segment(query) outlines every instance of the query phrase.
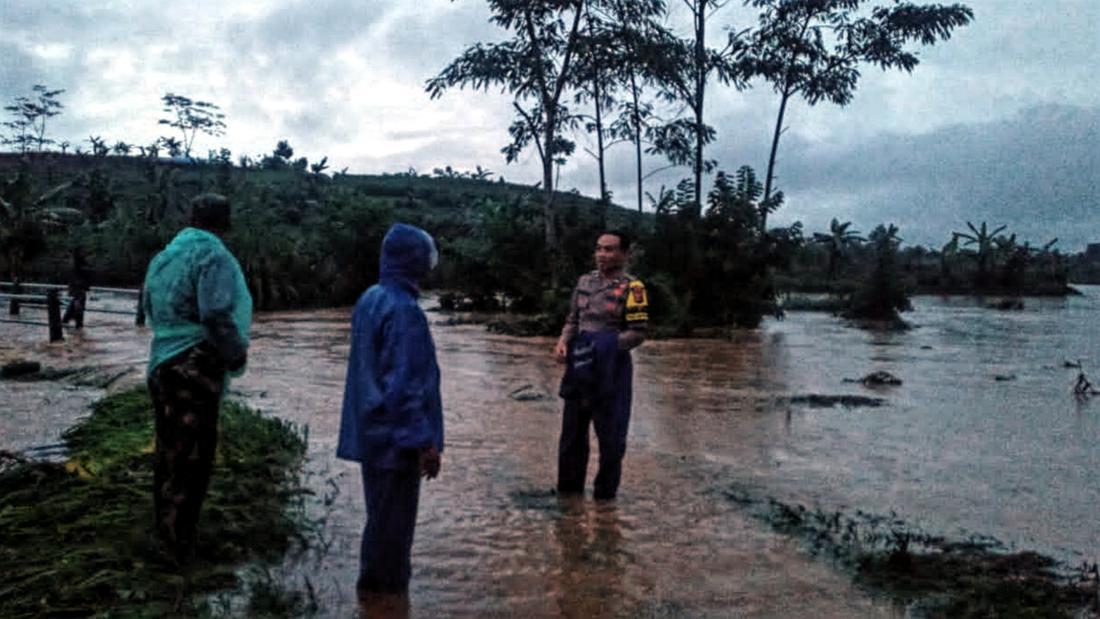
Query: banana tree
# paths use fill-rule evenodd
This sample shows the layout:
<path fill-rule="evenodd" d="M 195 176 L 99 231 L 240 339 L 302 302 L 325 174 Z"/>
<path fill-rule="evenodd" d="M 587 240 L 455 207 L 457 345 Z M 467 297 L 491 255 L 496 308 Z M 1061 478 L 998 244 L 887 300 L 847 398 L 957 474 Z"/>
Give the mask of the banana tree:
<path fill-rule="evenodd" d="M 978 265 L 978 272 L 976 282 L 980 288 L 988 283 L 988 277 L 991 259 L 994 259 L 994 239 L 1008 226 L 1002 225 L 990 232 L 985 221 L 982 222 L 979 228 L 969 221 L 966 223 L 971 233 L 956 232 L 957 236 L 965 241 L 964 246 L 974 246 L 973 254 Z"/>
<path fill-rule="evenodd" d="M 20 281 L 25 264 L 46 249 L 47 233 L 82 221 L 83 214 L 75 209 L 53 206 L 53 201 L 69 188 L 70 183 L 64 183 L 36 196 L 31 186 L 29 177 L 21 172 L 9 181 L 0 181 L 0 253 L 3 257 L 12 281 Z"/>
<path fill-rule="evenodd" d="M 813 242 L 824 245 L 828 253 L 828 280 L 833 281 L 840 263 L 851 246 L 866 241 L 856 230 L 850 230 L 851 222 L 841 223 L 834 217 L 830 223 L 830 229 L 828 234 L 814 233 Z"/>

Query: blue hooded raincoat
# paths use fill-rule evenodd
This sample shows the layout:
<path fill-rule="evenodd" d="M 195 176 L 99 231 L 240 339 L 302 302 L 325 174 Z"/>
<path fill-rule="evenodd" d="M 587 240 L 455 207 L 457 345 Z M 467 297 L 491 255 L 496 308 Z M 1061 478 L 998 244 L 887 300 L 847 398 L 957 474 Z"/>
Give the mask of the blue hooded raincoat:
<path fill-rule="evenodd" d="M 433 445 L 443 452 L 443 427 L 439 374 L 434 345 L 426 318 L 418 304 L 419 282 L 434 267 L 435 247 L 430 235 L 414 226 L 395 223 L 383 239 L 379 282 L 361 295 L 353 312 L 351 342 L 337 451 L 338 458 L 358 461 L 371 468 L 409 470 L 418 467 L 418 451 Z"/>

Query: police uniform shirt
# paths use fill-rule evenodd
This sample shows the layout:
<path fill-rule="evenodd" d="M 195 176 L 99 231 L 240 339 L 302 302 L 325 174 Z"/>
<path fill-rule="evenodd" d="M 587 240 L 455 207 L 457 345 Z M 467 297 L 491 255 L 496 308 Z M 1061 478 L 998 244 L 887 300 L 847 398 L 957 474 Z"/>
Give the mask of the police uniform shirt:
<path fill-rule="evenodd" d="M 570 311 L 561 335 L 568 342 L 579 332 L 593 332 L 612 330 L 620 332 L 619 345 L 621 349 L 631 349 L 641 344 L 645 337 L 648 315 L 648 300 L 644 283 L 625 272 L 607 279 L 601 276 L 597 269 L 580 277 L 572 297 Z"/>

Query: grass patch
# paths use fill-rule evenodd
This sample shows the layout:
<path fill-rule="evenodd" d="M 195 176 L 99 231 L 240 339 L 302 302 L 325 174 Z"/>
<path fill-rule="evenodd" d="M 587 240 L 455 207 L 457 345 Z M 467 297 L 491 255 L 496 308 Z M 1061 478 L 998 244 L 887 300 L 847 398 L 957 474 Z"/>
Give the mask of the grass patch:
<path fill-rule="evenodd" d="M 146 391 L 139 389 L 109 397 L 96 403 L 90 416 L 63 434 L 70 460 L 62 464 L 9 459 L 0 463 L 0 561 L 5 567 L 0 582 L 0 617 L 70 616 L 155 617 L 170 615 L 197 616 L 214 614 L 205 598 L 213 593 L 244 584 L 237 572 L 247 563 L 279 560 L 297 541 L 305 542 L 306 520 L 300 474 L 307 443 L 307 430 L 230 401 L 222 405 L 215 470 L 200 519 L 197 558 L 181 570 L 159 549 L 152 526 L 153 408 Z M 299 615 L 309 604 L 298 604 L 296 611 Z"/>
<path fill-rule="evenodd" d="M 999 541 L 987 536 L 977 536 L 961 541 L 924 533 L 893 514 L 886 516 L 864 513 L 825 512 L 782 502 L 773 498 L 759 499 L 741 490 L 726 490 L 724 498 L 734 502 L 781 533 L 801 539 L 815 556 L 827 557 L 850 570 L 859 584 L 897 600 L 914 616 L 964 618 L 994 617 L 1011 618 L 1063 618 L 1095 616 L 1100 593 L 1096 564 L 1072 568 L 1034 552 L 1011 552 Z"/>

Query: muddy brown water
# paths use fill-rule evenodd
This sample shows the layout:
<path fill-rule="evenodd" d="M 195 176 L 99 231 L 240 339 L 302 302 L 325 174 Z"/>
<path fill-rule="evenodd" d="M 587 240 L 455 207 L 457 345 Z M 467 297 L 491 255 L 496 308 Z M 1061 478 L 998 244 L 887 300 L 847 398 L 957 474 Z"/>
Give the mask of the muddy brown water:
<path fill-rule="evenodd" d="M 846 575 L 748 515 L 722 496 L 727 489 L 833 510 L 891 513 L 932 533 L 993 535 L 1016 549 L 1034 549 L 1071 563 L 1100 556 L 1100 483 L 1100 404 L 1075 401 L 1070 388 L 1077 373 L 1062 362 L 1080 359 L 1100 379 L 1100 345 L 1096 342 L 1100 289 L 1085 287 L 1086 297 L 1028 301 L 1024 312 L 994 312 L 975 299 L 918 298 L 910 319 L 920 327 L 900 334 L 855 330 L 824 314 L 798 313 L 727 340 L 651 341 L 636 352 L 635 400 L 621 496 L 614 506 L 586 500 L 561 502 L 551 495 L 561 406 L 554 396 L 561 369 L 549 357 L 551 339 L 492 335 L 478 325 L 446 326 L 441 314 L 430 314 L 442 369 L 447 442 L 442 476 L 423 486 L 414 557 L 411 604 L 413 616 L 652 617 L 869 617 L 905 615 L 903 610 L 854 586 Z M 310 483 L 319 495 L 339 489 L 328 515 L 326 552 L 277 570 L 289 587 L 302 588 L 305 577 L 317 589 L 323 616 L 346 617 L 356 614 L 354 584 L 364 508 L 357 467 L 333 458 L 348 345 L 348 309 L 260 314 L 255 321 L 248 373 L 233 383 L 232 395 L 277 416 L 309 425 Z M 57 366 L 138 367 L 111 387 L 140 382 L 149 334 L 119 317 L 95 317 L 62 345 L 45 345 L 45 328 L 0 323 L 0 360 L 23 356 Z M 104 391 L 57 382 L 22 383 L 0 380 L 0 448 L 21 450 L 51 444 Z M 811 394 L 882 396 L 887 404 L 879 408 L 815 408 L 785 404 L 784 397 Z M 902 386 L 874 389 L 842 381 L 882 369 L 903 378 Z M 508 395 L 525 384 L 545 399 L 518 401 Z"/>

